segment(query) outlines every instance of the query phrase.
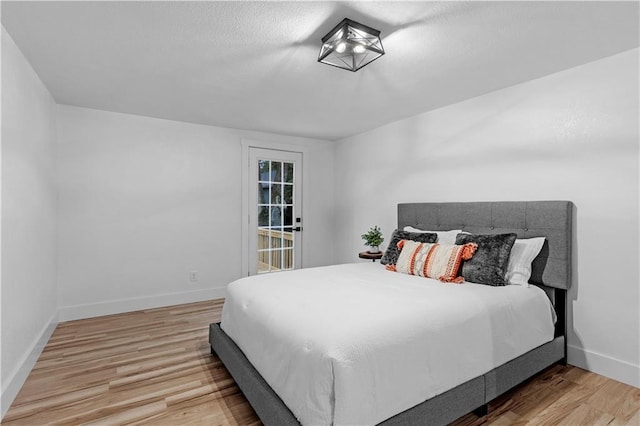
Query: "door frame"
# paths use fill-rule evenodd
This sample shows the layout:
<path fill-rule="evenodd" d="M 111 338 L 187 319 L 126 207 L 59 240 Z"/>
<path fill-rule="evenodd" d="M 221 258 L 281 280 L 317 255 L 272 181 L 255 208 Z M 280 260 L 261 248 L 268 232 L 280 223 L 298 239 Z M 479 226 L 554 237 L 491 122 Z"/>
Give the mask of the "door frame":
<path fill-rule="evenodd" d="M 241 180 L 242 190 L 241 199 L 241 277 L 249 276 L 249 204 L 253 198 L 249 192 L 250 149 L 253 148 L 300 153 L 302 157 L 301 163 L 302 169 L 302 182 L 300 182 L 302 195 L 301 211 L 297 215 L 303 218 L 303 227 L 305 222 L 304 213 L 307 209 L 307 197 L 305 196 L 308 173 L 305 166 L 305 159 L 308 152 L 308 148 L 304 146 L 291 144 L 263 141 L 248 139 L 241 139 L 241 145 L 242 149 Z M 304 252 L 305 239 L 304 232 L 301 236 L 300 253 L 300 263 L 302 269 L 305 263 Z"/>

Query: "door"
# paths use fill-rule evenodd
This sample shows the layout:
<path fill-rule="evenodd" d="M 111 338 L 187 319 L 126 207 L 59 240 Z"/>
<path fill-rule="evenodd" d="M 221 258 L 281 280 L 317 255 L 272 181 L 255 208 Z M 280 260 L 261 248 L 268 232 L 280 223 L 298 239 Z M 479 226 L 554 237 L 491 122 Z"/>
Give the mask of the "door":
<path fill-rule="evenodd" d="M 302 232 L 301 199 L 302 153 L 265 149 L 251 147 L 249 153 L 249 275 L 301 268 L 301 238 Z"/>

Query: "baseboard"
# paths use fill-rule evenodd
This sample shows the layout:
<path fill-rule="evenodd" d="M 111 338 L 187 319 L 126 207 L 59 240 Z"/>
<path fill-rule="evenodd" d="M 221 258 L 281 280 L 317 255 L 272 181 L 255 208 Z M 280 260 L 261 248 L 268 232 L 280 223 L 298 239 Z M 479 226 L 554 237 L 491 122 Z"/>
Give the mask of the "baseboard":
<path fill-rule="evenodd" d="M 567 348 L 568 363 L 573 365 L 630 385 L 636 387 L 640 388 L 640 366 L 636 365 L 598 353 L 570 345 Z"/>
<path fill-rule="evenodd" d="M 26 380 L 39 357 L 54 331 L 58 322 L 58 313 L 54 312 L 50 319 L 44 327 L 37 338 L 33 343 L 29 351 L 24 356 L 18 368 L 11 374 L 7 380 L 2 383 L 2 391 L 0 399 L 0 419 L 2 419 L 8 410 Z"/>
<path fill-rule="evenodd" d="M 81 319 L 96 317 L 134 311 L 208 300 L 225 297 L 226 291 L 226 287 L 221 287 L 194 291 L 164 294 L 145 297 L 113 300 L 97 303 L 58 307 L 59 318 L 59 322 Z"/>

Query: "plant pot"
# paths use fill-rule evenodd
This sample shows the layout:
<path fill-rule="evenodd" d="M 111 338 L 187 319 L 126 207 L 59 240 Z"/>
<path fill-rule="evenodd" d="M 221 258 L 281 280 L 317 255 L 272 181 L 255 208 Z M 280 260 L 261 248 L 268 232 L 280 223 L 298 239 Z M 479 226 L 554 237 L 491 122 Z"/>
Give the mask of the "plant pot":
<path fill-rule="evenodd" d="M 379 253 L 380 251 L 379 246 L 371 246 L 371 248 L 367 251 L 370 253 Z"/>

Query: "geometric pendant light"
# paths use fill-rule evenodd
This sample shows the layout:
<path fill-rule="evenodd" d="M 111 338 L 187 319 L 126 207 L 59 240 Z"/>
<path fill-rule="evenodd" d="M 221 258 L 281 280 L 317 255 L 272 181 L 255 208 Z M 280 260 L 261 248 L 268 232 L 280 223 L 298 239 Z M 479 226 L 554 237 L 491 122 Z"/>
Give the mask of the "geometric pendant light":
<path fill-rule="evenodd" d="M 380 31 L 346 18 L 322 38 L 322 45 L 318 59 L 319 62 L 334 66 L 354 72 L 375 60 L 385 53 L 379 36 Z"/>

